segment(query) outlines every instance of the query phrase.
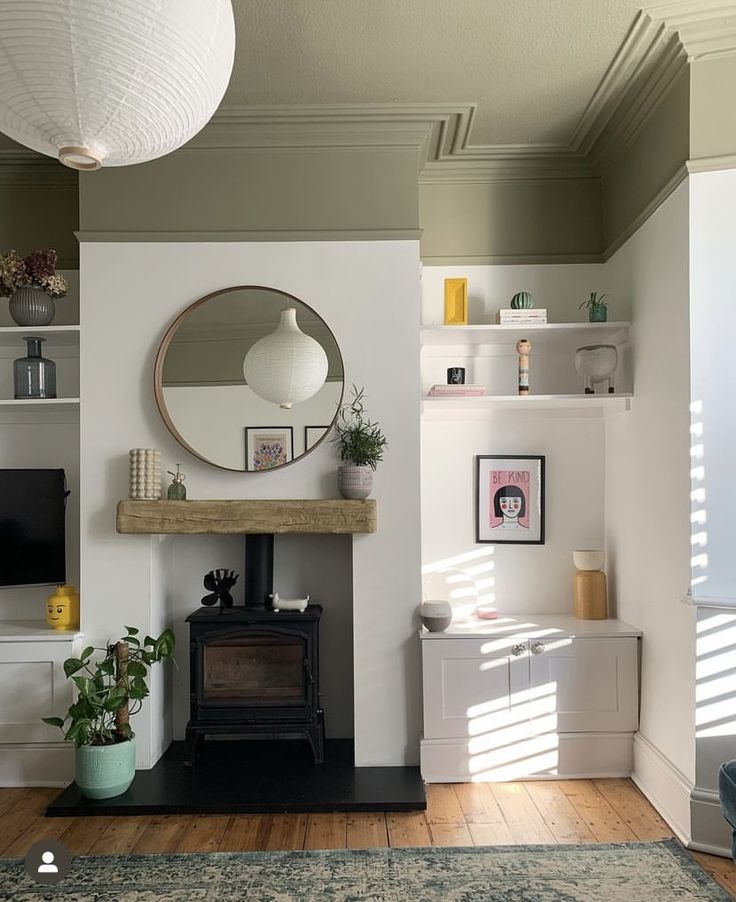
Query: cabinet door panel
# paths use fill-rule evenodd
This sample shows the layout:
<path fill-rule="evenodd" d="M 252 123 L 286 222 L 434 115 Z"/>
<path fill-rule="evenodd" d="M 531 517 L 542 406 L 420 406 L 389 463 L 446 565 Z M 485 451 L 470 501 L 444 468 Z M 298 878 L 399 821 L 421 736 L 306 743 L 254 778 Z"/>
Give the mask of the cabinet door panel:
<path fill-rule="evenodd" d="M 0 744 L 10 743 L 57 742 L 62 738 L 58 730 L 43 723 L 41 718 L 48 716 L 62 716 L 72 700 L 72 686 L 63 673 L 63 660 L 72 654 L 73 643 L 47 642 L 14 642 L 0 643 Z"/>
<path fill-rule="evenodd" d="M 510 653 L 511 642 L 493 642 L 469 640 L 445 640 L 423 642 L 424 688 L 424 738 L 446 738 L 479 737 L 493 730 L 504 729 L 528 720 L 528 656 L 525 643 L 523 654 L 515 656 Z"/>
<path fill-rule="evenodd" d="M 638 676 L 637 641 L 634 637 L 616 638 L 573 638 L 542 641 L 543 650 L 530 656 L 531 688 L 530 709 L 534 718 L 555 716 L 557 732 L 633 731 L 638 727 Z M 531 641 L 531 649 L 535 650 L 535 642 Z"/>

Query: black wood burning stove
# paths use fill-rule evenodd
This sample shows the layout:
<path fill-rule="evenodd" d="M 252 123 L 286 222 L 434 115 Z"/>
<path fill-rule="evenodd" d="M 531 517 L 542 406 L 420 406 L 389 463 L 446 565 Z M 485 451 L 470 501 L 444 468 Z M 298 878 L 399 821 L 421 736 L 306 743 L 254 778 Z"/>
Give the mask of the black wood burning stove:
<path fill-rule="evenodd" d="M 206 734 L 269 738 L 305 738 L 310 742 L 316 764 L 324 762 L 324 736 L 323 713 L 319 706 L 319 625 L 322 607 L 310 604 L 304 612 L 277 612 L 261 607 L 201 608 L 186 618 L 190 625 L 190 720 L 186 730 L 185 764 L 194 764 L 199 739 Z"/>

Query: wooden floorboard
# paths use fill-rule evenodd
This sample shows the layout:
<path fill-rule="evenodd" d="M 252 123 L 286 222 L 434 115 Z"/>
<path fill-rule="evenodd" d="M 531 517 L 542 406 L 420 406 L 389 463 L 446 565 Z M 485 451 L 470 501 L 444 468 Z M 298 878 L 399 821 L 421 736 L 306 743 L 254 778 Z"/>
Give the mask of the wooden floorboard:
<path fill-rule="evenodd" d="M 45 806 L 59 791 L 45 788 L 0 789 L 0 856 L 21 858 L 33 842 L 44 837 L 58 839 L 74 854 L 115 855 L 178 852 L 238 851 L 488 845 L 547 843 L 606 843 L 659 840 L 673 835 L 666 823 L 631 781 L 626 779 L 534 781 L 497 784 L 475 783 L 429 785 L 427 812 L 270 815 L 44 818 Z M 731 860 L 693 852 L 693 858 L 736 898 L 736 867 Z"/>

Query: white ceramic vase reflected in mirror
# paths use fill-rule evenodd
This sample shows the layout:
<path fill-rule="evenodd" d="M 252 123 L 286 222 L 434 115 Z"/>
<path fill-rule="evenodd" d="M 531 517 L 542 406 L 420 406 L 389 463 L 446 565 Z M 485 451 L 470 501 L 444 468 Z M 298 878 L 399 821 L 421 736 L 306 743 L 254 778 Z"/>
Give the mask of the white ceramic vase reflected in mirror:
<path fill-rule="evenodd" d="M 318 446 L 332 427 L 343 396 L 344 370 L 340 350 L 328 325 L 317 312 L 292 295 L 262 286 L 239 286 L 215 292 L 192 304 L 169 326 L 158 353 L 155 368 L 156 401 L 167 427 L 185 448 L 204 461 L 229 470 L 255 472 L 269 471 L 291 463 Z M 265 400 L 269 383 L 278 393 Z"/>

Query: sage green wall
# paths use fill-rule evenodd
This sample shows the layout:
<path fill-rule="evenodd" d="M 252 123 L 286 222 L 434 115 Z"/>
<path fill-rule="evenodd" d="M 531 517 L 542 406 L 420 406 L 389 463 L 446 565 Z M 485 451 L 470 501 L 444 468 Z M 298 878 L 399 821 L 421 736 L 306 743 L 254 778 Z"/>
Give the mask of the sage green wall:
<path fill-rule="evenodd" d="M 0 167 L 0 252 L 15 247 L 20 253 L 25 254 L 36 248 L 53 247 L 58 251 L 61 269 L 78 269 L 79 252 L 75 232 L 78 227 L 78 180 L 76 174 L 67 169 L 58 175 L 52 172 L 50 178 L 38 180 L 40 176 L 35 172 L 25 172 L 23 167 Z M 51 162 L 49 165 L 62 170 L 61 164 Z"/>
<path fill-rule="evenodd" d="M 262 149 L 232 148 L 184 148 L 162 159 L 130 167 L 105 169 L 80 176 L 80 229 L 87 238 L 103 232 L 120 237 L 120 233 L 144 233 L 152 239 L 208 233 L 211 239 L 284 237 L 321 238 L 336 232 L 363 237 L 418 229 L 417 151 L 413 148 L 296 148 Z"/>
<path fill-rule="evenodd" d="M 736 82 L 736 55 L 696 60 L 691 65 L 691 93 L 692 99 L 690 119 L 690 158 L 695 161 L 736 155 L 736 102 L 734 97 Z"/>
<path fill-rule="evenodd" d="M 607 257 L 620 245 L 669 194 L 685 174 L 684 167 L 689 155 L 690 87 L 688 70 L 684 68 L 649 118 L 619 155 L 603 172 L 603 245 L 601 249 Z"/>
<path fill-rule="evenodd" d="M 423 229 L 421 251 L 424 264 L 486 264 L 498 262 L 570 262 L 596 259 L 602 248 L 600 186 L 598 178 L 547 178 L 483 183 L 420 184 L 420 223 Z"/>

